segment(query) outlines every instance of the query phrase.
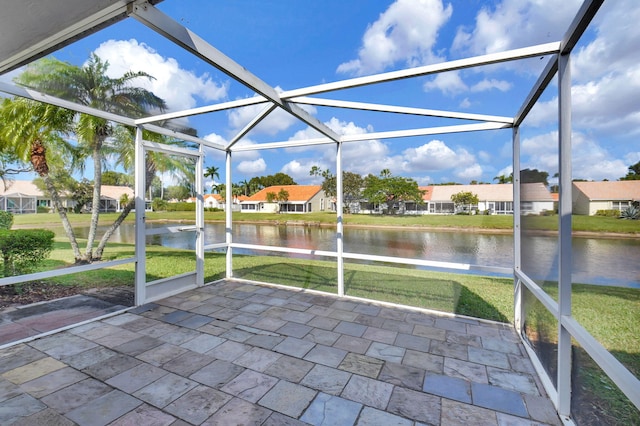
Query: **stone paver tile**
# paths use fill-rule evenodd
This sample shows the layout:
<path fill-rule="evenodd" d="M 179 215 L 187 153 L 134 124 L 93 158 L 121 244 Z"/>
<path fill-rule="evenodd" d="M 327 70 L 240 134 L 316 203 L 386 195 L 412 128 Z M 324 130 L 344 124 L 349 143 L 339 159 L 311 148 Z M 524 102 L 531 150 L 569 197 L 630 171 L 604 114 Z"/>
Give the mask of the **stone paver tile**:
<path fill-rule="evenodd" d="M 107 384 L 128 393 L 132 393 L 153 382 L 168 373 L 162 369 L 149 364 L 144 363 L 138 365 L 115 376 L 106 381 Z"/>
<path fill-rule="evenodd" d="M 133 356 L 135 356 L 147 351 L 151 350 L 163 344 L 163 341 L 149 336 L 142 336 L 136 339 L 115 347 L 113 349 L 118 352 L 124 353 Z"/>
<path fill-rule="evenodd" d="M 387 411 L 416 421 L 436 425 L 440 424 L 441 406 L 441 398 L 423 393 L 400 387 L 395 387 L 391 396 L 388 406 Z M 446 423 L 441 424 L 446 425 Z"/>
<path fill-rule="evenodd" d="M 193 424 L 200 424 L 226 404 L 232 397 L 218 390 L 203 385 L 199 385 L 172 402 L 164 408 L 164 410 L 183 420 Z"/>
<path fill-rule="evenodd" d="M 381 328 L 383 324 L 387 321 L 386 319 L 381 317 L 364 314 L 360 314 L 352 321 L 370 327 Z"/>
<path fill-rule="evenodd" d="M 430 339 L 444 341 L 446 340 L 447 332 L 446 330 L 426 325 L 417 324 L 413 327 L 413 331 L 411 334 L 418 336 L 425 337 Z"/>
<path fill-rule="evenodd" d="M 340 320 L 332 318 L 329 318 L 325 316 L 317 316 L 309 321 L 306 325 L 326 330 L 333 330 L 340 322 Z"/>
<path fill-rule="evenodd" d="M 133 393 L 133 396 L 159 408 L 164 407 L 185 393 L 197 386 L 196 382 L 171 373 L 169 373 L 155 381 Z"/>
<path fill-rule="evenodd" d="M 333 309 L 327 316 L 327 317 L 343 321 L 349 321 L 353 322 L 360 314 L 354 312 L 338 309 Z"/>
<path fill-rule="evenodd" d="M 255 403 L 277 383 L 278 379 L 252 370 L 246 370 L 230 381 L 220 389 L 225 392 L 251 402 Z"/>
<path fill-rule="evenodd" d="M 441 355 L 447 357 L 451 357 L 464 360 L 469 360 L 468 351 L 469 348 L 474 349 L 478 349 L 464 345 L 447 342 L 432 340 L 430 347 L 430 353 L 437 355 Z"/>
<path fill-rule="evenodd" d="M 102 396 L 114 390 L 103 382 L 90 378 L 57 391 L 46 396 L 41 400 L 48 406 L 61 413 L 65 413 Z"/>
<path fill-rule="evenodd" d="M 444 361 L 444 357 L 423 352 L 411 350 L 407 350 L 403 359 L 402 364 L 424 369 L 430 372 L 441 374 L 443 371 Z"/>
<path fill-rule="evenodd" d="M 506 389 L 513 390 L 522 393 L 533 395 L 538 395 L 538 389 L 534 378 L 528 374 L 504 370 L 493 367 L 487 367 L 489 384 Z"/>
<path fill-rule="evenodd" d="M 159 321 L 153 319 L 142 317 L 136 316 L 136 318 L 131 321 L 121 325 L 121 327 L 130 331 L 137 332 L 147 329 L 151 327 L 156 327 L 164 324 Z"/>
<path fill-rule="evenodd" d="M 175 422 L 176 418 L 147 404 L 142 404 L 134 410 L 130 412 L 111 423 L 109 426 L 167 426 L 171 425 Z"/>
<path fill-rule="evenodd" d="M 318 317 L 326 317 L 332 310 L 331 308 L 317 304 L 314 300 L 314 305 L 307 309 L 307 312 L 311 313 L 317 316 Z"/>
<path fill-rule="evenodd" d="M 431 374 L 427 373 L 424 382 L 423 391 L 428 393 L 463 402 L 468 403 L 472 402 L 471 390 L 470 383 L 463 379 L 441 375 Z"/>
<path fill-rule="evenodd" d="M 45 404 L 27 394 L 21 394 L 0 403 L 0 424 L 10 424 L 15 420 L 21 417 L 26 417 L 41 411 L 47 408 Z"/>
<path fill-rule="evenodd" d="M 471 345 L 468 349 L 468 360 L 472 362 L 500 368 L 505 369 L 509 369 L 510 367 L 507 355 L 503 353 L 489 350 L 481 348 L 471 347 Z"/>
<path fill-rule="evenodd" d="M 361 404 L 338 397 L 322 393 L 319 393 L 300 419 L 301 421 L 315 425 L 322 426 L 333 426 L 350 425 L 354 424 L 362 408 Z"/>
<path fill-rule="evenodd" d="M 265 305 L 260 303 L 251 303 L 241 308 L 240 311 L 249 313 L 258 314 L 262 313 L 270 307 L 269 305 Z"/>
<path fill-rule="evenodd" d="M 281 319 L 286 321 L 290 321 L 302 324 L 306 324 L 315 317 L 315 315 L 307 312 L 301 312 L 294 311 L 281 315 Z"/>
<path fill-rule="evenodd" d="M 70 356 L 97 347 L 98 345 L 90 341 L 67 332 L 60 333 L 30 342 L 30 346 L 34 347 L 34 348 L 46 353 L 53 358 L 60 359 L 66 356 Z"/>
<path fill-rule="evenodd" d="M 486 349 L 504 353 L 519 355 L 521 354 L 520 349 L 518 344 L 510 341 L 505 340 L 501 338 L 490 338 L 486 337 L 481 339 L 482 343 L 482 347 Z"/>
<path fill-rule="evenodd" d="M 162 365 L 162 368 L 166 370 L 182 376 L 187 377 L 214 361 L 217 358 L 207 354 L 202 354 L 195 352 L 188 351 L 183 354 L 169 361 Z"/>
<path fill-rule="evenodd" d="M 142 362 L 130 356 L 121 354 L 117 354 L 101 362 L 91 365 L 82 371 L 88 374 L 96 378 L 96 379 L 105 381 L 114 376 L 138 365 Z"/>
<path fill-rule="evenodd" d="M 35 425 L 58 426 L 75 426 L 75 423 L 58 413 L 52 409 L 45 409 L 29 416 L 23 417 L 12 424 L 12 426 L 31 426 Z"/>
<path fill-rule="evenodd" d="M 446 399 L 442 399 L 442 406 L 441 425 L 472 425 L 497 426 L 497 420 L 495 412 L 480 407 Z"/>
<path fill-rule="evenodd" d="M 242 313 L 238 312 L 239 314 L 229 319 L 228 321 L 239 325 L 246 325 L 250 326 L 256 322 L 260 319 L 260 316 L 258 315 L 253 314 L 249 313 Z"/>
<path fill-rule="evenodd" d="M 178 322 L 176 325 L 187 328 L 192 329 L 197 329 L 213 321 L 213 318 L 205 315 L 195 314 L 183 320 Z"/>
<path fill-rule="evenodd" d="M 250 403 L 239 398 L 234 397 L 201 425 L 204 426 L 259 426 L 265 424 L 264 421 L 272 415 L 272 411 L 254 404 Z M 279 422 L 277 426 L 286 425 L 284 422 Z"/>
<path fill-rule="evenodd" d="M 382 307 L 378 315 L 383 318 L 401 321 L 405 321 L 408 312 L 395 308 Z"/>
<path fill-rule="evenodd" d="M 208 351 L 225 342 L 226 340 L 220 337 L 207 334 L 202 334 L 180 345 L 180 347 L 196 352 L 201 353 L 205 353 Z"/>
<path fill-rule="evenodd" d="M 288 323 L 278 329 L 277 333 L 284 335 L 289 336 L 300 338 L 302 338 L 313 329 L 309 325 L 300 324 L 292 322 L 288 322 Z"/>
<path fill-rule="evenodd" d="M 233 363 L 254 370 L 262 372 L 265 370 L 279 358 L 283 355 L 260 348 L 254 348 L 237 358 Z"/>
<path fill-rule="evenodd" d="M 205 353 L 207 355 L 219 359 L 227 361 L 232 361 L 245 353 L 251 349 L 251 346 L 245 344 L 232 341 L 227 341 Z"/>
<path fill-rule="evenodd" d="M 332 395 L 339 395 L 351 377 L 350 373 L 333 368 L 320 365 L 316 365 L 302 380 L 300 384 L 320 391 Z"/>
<path fill-rule="evenodd" d="M 372 341 L 367 339 L 346 335 L 341 335 L 333 345 L 334 347 L 346 350 L 346 351 L 351 352 L 362 354 L 366 353 L 370 346 Z"/>
<path fill-rule="evenodd" d="M 467 324 L 458 319 L 448 318 L 437 318 L 435 321 L 435 327 L 441 329 L 448 330 L 464 334 L 467 333 Z"/>
<path fill-rule="evenodd" d="M 535 420 L 552 425 L 562 425 L 554 406 L 550 400 L 546 397 L 524 394 L 524 398 L 526 406 L 531 417 Z"/>
<path fill-rule="evenodd" d="M 366 339 L 379 342 L 389 344 L 393 344 L 398 334 L 397 332 L 375 327 L 367 327 L 367 329 L 362 336 L 365 340 Z"/>
<path fill-rule="evenodd" d="M 122 328 L 115 326 L 110 325 L 103 322 L 94 322 L 68 330 L 71 333 L 89 340 L 94 341 L 97 339 L 116 333 L 120 332 Z"/>
<path fill-rule="evenodd" d="M 190 351 L 189 350 L 169 343 L 165 343 L 148 351 L 138 354 L 136 358 L 156 366 L 160 366 Z"/>
<path fill-rule="evenodd" d="M 532 374 L 536 374 L 530 359 L 528 357 L 517 355 L 513 355 L 509 354 L 508 358 L 511 369 L 520 372 Z"/>
<path fill-rule="evenodd" d="M 471 335 L 476 335 L 482 338 L 486 337 L 491 338 L 501 338 L 501 328 L 494 328 L 486 324 L 478 325 L 471 324 L 467 324 L 467 328 L 466 332 Z"/>
<path fill-rule="evenodd" d="M 197 327 L 197 331 L 208 334 L 216 336 L 219 336 L 223 334 L 228 330 L 227 328 L 223 328 L 216 325 L 213 325 L 213 320 L 212 322 L 198 328 Z"/>
<path fill-rule="evenodd" d="M 383 325 L 373 325 L 388 330 L 395 331 L 399 333 L 403 333 L 410 334 L 413 332 L 415 326 L 413 324 L 409 324 L 403 321 L 392 319 L 384 319 Z M 381 318 L 380 316 L 376 318 Z"/>
<path fill-rule="evenodd" d="M 298 418 L 316 395 L 316 392 L 308 388 L 282 380 L 281 379 L 258 403 L 262 406 L 289 416 Z"/>
<path fill-rule="evenodd" d="M 138 333 L 142 335 L 159 338 L 164 335 L 169 333 L 178 330 L 178 327 L 173 325 L 153 320 L 158 324 L 155 326 L 136 331 Z"/>
<path fill-rule="evenodd" d="M 338 367 L 339 369 L 371 378 L 377 378 L 384 363 L 384 361 L 364 355 L 352 353 L 348 353 Z"/>
<path fill-rule="evenodd" d="M 297 383 L 314 367 L 314 363 L 288 356 L 282 356 L 272 364 L 265 370 L 266 374 L 295 383 Z"/>
<path fill-rule="evenodd" d="M 329 346 L 333 345 L 341 335 L 335 332 L 319 328 L 315 328 L 305 335 L 304 339 L 312 342 Z"/>
<path fill-rule="evenodd" d="M 473 404 L 490 409 L 507 413 L 522 417 L 527 417 L 528 413 L 522 397 L 519 393 L 511 391 L 498 387 L 489 385 L 472 383 L 471 390 L 472 388 Z"/>
<path fill-rule="evenodd" d="M 287 322 L 283 320 L 277 318 L 269 317 L 262 317 L 252 325 L 254 327 L 260 329 L 274 332 L 286 324 Z"/>
<path fill-rule="evenodd" d="M 92 339 L 94 342 L 99 344 L 110 348 L 114 348 L 130 341 L 137 339 L 142 335 L 120 328 L 119 327 L 117 332 L 95 339 Z"/>
<path fill-rule="evenodd" d="M 378 377 L 379 380 L 399 386 L 417 390 L 421 390 L 423 385 L 426 370 L 418 368 L 400 364 L 389 362 L 385 362 L 383 367 Z"/>
<path fill-rule="evenodd" d="M 353 312 L 375 316 L 379 314 L 381 310 L 381 307 L 373 305 L 365 304 L 358 304 L 353 310 Z"/>
<path fill-rule="evenodd" d="M 337 367 L 343 360 L 347 354 L 347 351 L 338 348 L 330 347 L 322 345 L 316 345 L 304 358 L 305 360 L 332 367 Z"/>
<path fill-rule="evenodd" d="M 196 381 L 211 387 L 218 388 L 222 387 L 229 381 L 245 370 L 245 368 L 227 361 L 220 360 L 216 360 L 192 374 L 189 378 Z"/>
<path fill-rule="evenodd" d="M 174 311 L 166 314 L 160 319 L 163 321 L 172 324 L 176 324 L 179 322 L 184 320 L 193 315 L 193 314 L 187 311 L 181 310 L 176 310 Z M 166 299 L 165 302 L 167 301 Z"/>
<path fill-rule="evenodd" d="M 67 413 L 65 416 L 82 426 L 100 426 L 105 425 L 118 418 L 142 404 L 140 400 L 118 390 L 114 390 L 77 408 Z"/>
<path fill-rule="evenodd" d="M 355 309 L 358 305 L 358 303 L 345 300 L 336 300 L 329 306 L 333 309 L 340 309 L 346 311 L 351 311 Z"/>
<path fill-rule="evenodd" d="M 165 342 L 178 346 L 202 334 L 201 332 L 194 330 L 176 327 L 175 331 L 168 332 L 158 337 Z"/>
<path fill-rule="evenodd" d="M 21 384 L 30 381 L 66 367 L 65 364 L 51 357 L 46 357 L 8 371 L 2 374 L 3 378 L 15 384 Z"/>
<path fill-rule="evenodd" d="M 482 383 L 486 384 L 489 383 L 487 373 L 487 367 L 481 364 L 474 363 L 453 358 L 445 358 L 444 369 L 444 374 L 453 377 L 455 377 L 478 383 Z"/>
<path fill-rule="evenodd" d="M 44 353 L 24 344 L 20 344 L 2 350 L 0 357 L 0 373 L 6 372 L 46 357 Z"/>
<path fill-rule="evenodd" d="M 367 328 L 367 326 L 353 322 L 342 321 L 332 330 L 334 331 L 343 334 L 356 337 L 362 337 Z"/>
<path fill-rule="evenodd" d="M 244 342 L 248 345 L 255 346 L 262 348 L 270 350 L 283 341 L 284 337 L 280 336 L 276 336 L 261 334 L 252 336 Z"/>
<path fill-rule="evenodd" d="M 355 426 L 414 426 L 412 421 L 387 412 L 368 407 L 364 407 Z"/>
<path fill-rule="evenodd" d="M 273 412 L 261 426 L 306 426 L 309 424 L 290 417 L 277 412 Z"/>
<path fill-rule="evenodd" d="M 387 407 L 394 386 L 388 383 L 356 375 L 353 375 L 346 386 L 341 395 L 344 398 L 383 410 Z"/>
<path fill-rule="evenodd" d="M 389 345 L 383 343 L 377 342 L 373 342 L 365 354 L 371 357 L 376 358 L 391 362 L 400 363 L 405 355 L 405 349 L 401 347 Z"/>
<path fill-rule="evenodd" d="M 424 352 L 428 352 L 430 344 L 430 339 L 424 337 L 401 333 L 397 335 L 394 345 L 397 346 L 403 347 L 407 349 L 411 349 L 420 351 Z"/>
<path fill-rule="evenodd" d="M 100 346 L 68 357 L 63 357 L 61 360 L 66 364 L 78 370 L 82 370 L 90 366 L 104 361 L 117 354 L 113 350 Z"/>
<path fill-rule="evenodd" d="M 283 341 L 273 348 L 273 351 L 299 358 L 301 358 L 312 349 L 316 345 L 312 342 L 292 337 L 286 337 Z"/>
<path fill-rule="evenodd" d="M 540 423 L 527 418 L 527 419 L 510 415 L 505 413 L 495 412 L 496 417 L 498 426 L 549 426 L 546 424 Z M 560 422 L 559 425 L 563 425 Z"/>
<path fill-rule="evenodd" d="M 255 334 L 242 329 L 238 326 L 227 330 L 224 333 L 220 334 L 220 338 L 228 339 L 240 343 L 245 342 L 250 338 L 255 336 Z"/>
<path fill-rule="evenodd" d="M 405 321 L 409 323 L 429 326 L 433 326 L 435 323 L 435 317 L 431 314 L 416 312 L 409 312 L 406 316 Z"/>
<path fill-rule="evenodd" d="M 482 346 L 481 338 L 478 336 L 466 334 L 462 334 L 451 331 L 446 332 L 446 341 L 452 343 L 471 346 L 480 347 Z"/>
<path fill-rule="evenodd" d="M 0 378 L 0 402 L 7 400 L 24 393 L 19 386 L 4 379 Z"/>
<path fill-rule="evenodd" d="M 103 320 L 104 323 L 116 326 L 120 326 L 131 322 L 137 320 L 139 316 L 129 312 L 127 312 L 122 314 L 111 317 Z"/>
<path fill-rule="evenodd" d="M 69 367 L 66 367 L 22 384 L 21 388 L 32 396 L 37 398 L 41 398 L 47 395 L 65 387 L 81 381 L 87 378 L 87 375 L 80 372 Z"/>

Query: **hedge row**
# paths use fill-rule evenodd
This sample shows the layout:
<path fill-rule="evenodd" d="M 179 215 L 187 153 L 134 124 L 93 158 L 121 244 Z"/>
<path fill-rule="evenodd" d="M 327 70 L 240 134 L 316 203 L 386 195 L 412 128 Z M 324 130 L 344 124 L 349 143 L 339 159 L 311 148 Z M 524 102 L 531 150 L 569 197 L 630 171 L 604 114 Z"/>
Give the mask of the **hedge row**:
<path fill-rule="evenodd" d="M 54 232 L 42 229 L 34 229 L 14 230 L 2 229 L 0 232 L 0 253 L 3 263 L 3 272 L 5 277 L 10 276 L 28 273 L 32 271 L 37 264 L 48 257 L 53 247 Z"/>

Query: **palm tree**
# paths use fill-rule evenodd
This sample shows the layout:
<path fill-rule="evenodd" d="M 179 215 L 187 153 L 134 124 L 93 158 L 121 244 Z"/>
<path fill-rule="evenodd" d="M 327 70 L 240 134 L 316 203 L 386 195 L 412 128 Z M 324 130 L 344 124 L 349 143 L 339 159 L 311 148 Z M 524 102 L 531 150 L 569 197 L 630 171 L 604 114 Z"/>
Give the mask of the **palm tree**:
<path fill-rule="evenodd" d="M 512 181 L 512 176 L 509 176 L 501 175 L 493 178 L 494 181 L 497 180 L 499 184 L 504 184 L 513 182 Z"/>
<path fill-rule="evenodd" d="M 25 71 L 16 79 L 19 84 L 62 98 L 105 111 L 132 117 L 141 117 L 146 115 L 149 110 L 163 111 L 166 106 L 164 101 L 148 90 L 132 85 L 139 78 L 153 79 L 149 74 L 142 72 L 127 72 L 119 78 L 107 77 L 108 63 L 93 53 L 86 64 L 80 67 L 52 58 L 44 59 L 29 65 Z M 106 140 L 113 135 L 115 126 L 105 119 L 79 113 L 75 126 L 75 131 L 79 144 L 85 147 L 91 154 L 94 165 L 94 189 L 92 201 L 92 214 L 86 249 L 82 258 L 75 261 L 88 262 L 94 261 L 93 244 L 95 239 L 99 216 L 102 168 L 102 164 L 105 158 L 103 147 Z"/>
<path fill-rule="evenodd" d="M 219 179 L 219 167 L 213 166 L 211 166 L 206 168 L 204 174 L 204 178 L 210 178 L 213 180 L 213 184 L 211 189 L 211 193 L 214 193 L 214 190 L 218 187 L 215 183 L 215 178 Z"/>
<path fill-rule="evenodd" d="M 55 164 L 59 167 L 73 156 L 73 147 L 62 137 L 72 132 L 74 112 L 53 106 L 21 98 L 11 99 L 5 98 L 0 106 L 0 149 L 21 161 L 31 164 L 32 168 L 42 179 L 50 195 L 53 206 L 58 213 L 77 262 L 82 256 L 77 241 L 51 173 L 51 166 Z"/>
<path fill-rule="evenodd" d="M 247 196 L 249 195 L 250 189 L 250 182 L 245 179 L 239 183 L 244 190 L 244 195 Z"/>

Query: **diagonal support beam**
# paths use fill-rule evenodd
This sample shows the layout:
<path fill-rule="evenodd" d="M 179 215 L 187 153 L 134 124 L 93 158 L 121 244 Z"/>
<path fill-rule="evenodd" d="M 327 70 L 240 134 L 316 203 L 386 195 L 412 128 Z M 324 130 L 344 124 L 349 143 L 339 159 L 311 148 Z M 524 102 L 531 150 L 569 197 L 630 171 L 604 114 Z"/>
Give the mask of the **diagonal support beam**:
<path fill-rule="evenodd" d="M 250 131 L 256 126 L 272 112 L 275 110 L 276 106 L 277 105 L 269 104 L 237 134 L 232 139 L 227 146 L 227 150 L 233 146 L 240 140 Z"/>
<path fill-rule="evenodd" d="M 138 5 L 133 5 L 130 10 L 130 16 L 218 69 L 288 112 L 308 125 L 336 142 L 340 141 L 340 136 L 323 123 L 298 106 L 282 99 L 276 90 L 214 47 L 197 35 L 150 4 L 146 3 Z"/>

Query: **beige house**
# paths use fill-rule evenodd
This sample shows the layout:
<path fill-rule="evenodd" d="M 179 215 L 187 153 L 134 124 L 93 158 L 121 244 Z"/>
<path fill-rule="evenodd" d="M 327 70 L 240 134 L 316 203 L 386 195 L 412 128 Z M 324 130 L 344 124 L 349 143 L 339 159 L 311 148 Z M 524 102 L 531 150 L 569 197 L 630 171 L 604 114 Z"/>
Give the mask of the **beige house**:
<path fill-rule="evenodd" d="M 46 208 L 49 212 L 52 208 L 52 203 L 50 197 L 42 192 L 33 182 L 17 180 L 12 182 L 8 182 L 6 188 L 0 184 L 0 210 L 8 211 L 16 214 L 27 213 L 37 213 L 39 206 L 41 211 Z M 121 211 L 124 206 L 120 203 L 124 194 L 130 200 L 134 199 L 134 190 L 128 187 L 120 186 L 103 185 L 101 189 L 101 194 L 100 211 L 105 212 L 116 212 Z M 76 203 L 63 193 L 61 196 L 62 203 L 65 208 L 72 209 Z"/>
<path fill-rule="evenodd" d="M 622 211 L 629 207 L 632 203 L 640 201 L 640 180 L 634 181 L 614 181 L 592 182 L 573 182 L 572 204 L 574 214 L 587 215 L 595 215 L 598 210 L 615 210 Z"/>
<path fill-rule="evenodd" d="M 304 213 L 328 210 L 331 205 L 331 200 L 327 198 L 320 185 L 279 185 L 265 188 L 240 203 L 242 212 L 255 213 L 255 212 L 270 213 L 280 212 L 287 213 Z M 269 193 L 276 195 L 283 189 L 288 193 L 287 201 L 273 201 L 269 202 Z"/>

